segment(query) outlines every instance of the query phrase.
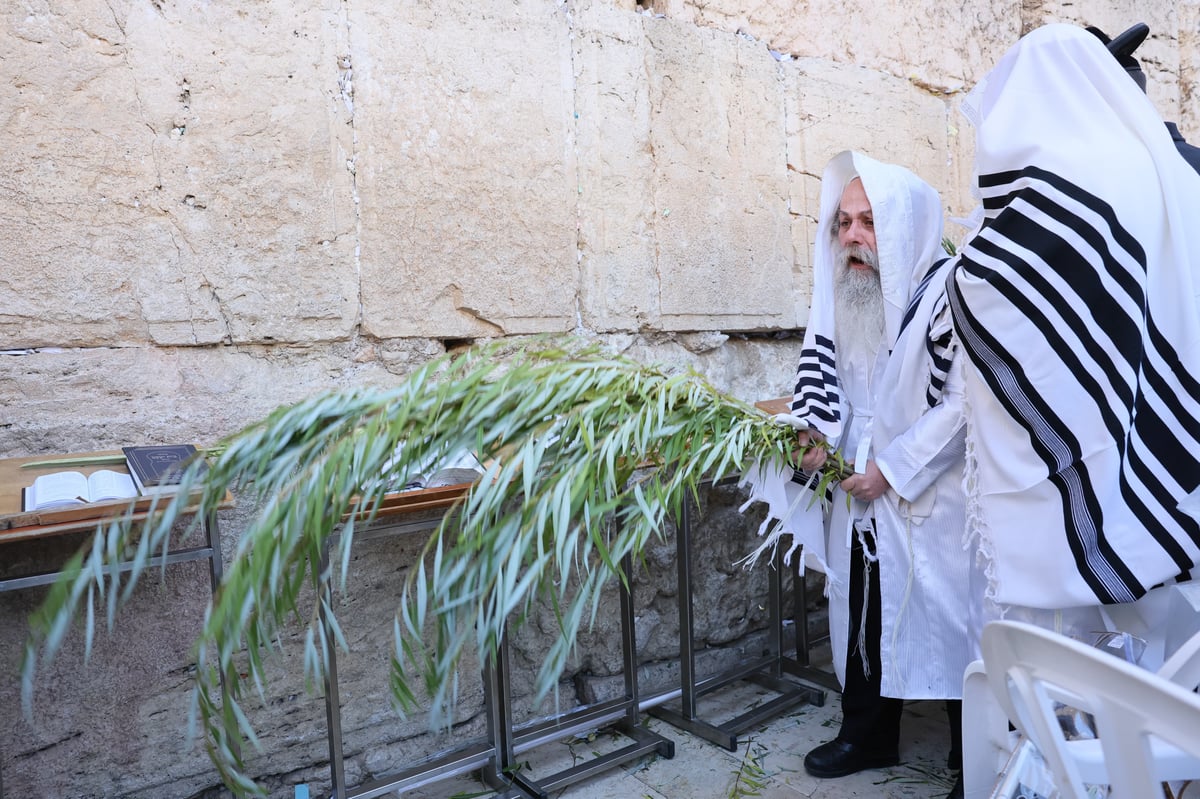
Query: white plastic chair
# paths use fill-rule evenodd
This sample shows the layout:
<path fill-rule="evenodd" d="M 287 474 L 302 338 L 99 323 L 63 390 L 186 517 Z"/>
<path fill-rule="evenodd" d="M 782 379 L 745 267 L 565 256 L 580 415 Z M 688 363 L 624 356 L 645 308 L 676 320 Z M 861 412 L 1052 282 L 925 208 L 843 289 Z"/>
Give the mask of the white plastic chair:
<path fill-rule="evenodd" d="M 983 660 L 969 664 L 964 676 L 963 751 L 963 772 L 965 799 L 989 799 L 1022 734 L 1009 730 L 1009 719 L 993 695 Z M 1200 633 L 1196 633 L 1167 658 L 1156 673 L 1188 690 L 1195 690 L 1200 684 Z M 1098 743 L 1091 756 L 1098 759 Z"/>
<path fill-rule="evenodd" d="M 1161 782 L 1200 778 L 1200 696 L 1158 673 L 1147 671 L 1089 646 L 1036 626 L 1001 620 L 985 626 L 982 639 L 983 672 L 996 706 L 1039 750 L 1064 798 L 1086 799 L 1085 784 L 1111 785 L 1115 799 L 1146 799 L 1163 796 Z M 1056 713 L 1056 702 L 1090 713 L 1095 717 L 1097 738 L 1067 741 Z M 981 710 L 979 670 L 973 666 L 963 686 L 972 688 L 972 696 L 964 695 L 964 719 Z M 1176 676 L 1194 675 L 1198 657 L 1182 650 L 1163 664 Z M 969 733 L 964 729 L 964 768 L 969 756 L 979 757 L 978 747 L 966 752 Z M 981 781 L 972 778 L 971 790 L 977 798 Z M 1200 641 L 1189 641 L 1199 649 Z"/>
<path fill-rule="evenodd" d="M 1007 716 L 992 694 L 983 660 L 977 660 L 968 665 L 964 675 L 962 725 L 962 751 L 964 799 L 989 799 L 997 782 L 1012 754 L 1020 734 L 1009 730 Z"/>
<path fill-rule="evenodd" d="M 1157 674 L 1186 689 L 1193 690 L 1200 686 L 1200 631 L 1190 638 L 1163 662 L 1162 666 L 1157 670 Z"/>

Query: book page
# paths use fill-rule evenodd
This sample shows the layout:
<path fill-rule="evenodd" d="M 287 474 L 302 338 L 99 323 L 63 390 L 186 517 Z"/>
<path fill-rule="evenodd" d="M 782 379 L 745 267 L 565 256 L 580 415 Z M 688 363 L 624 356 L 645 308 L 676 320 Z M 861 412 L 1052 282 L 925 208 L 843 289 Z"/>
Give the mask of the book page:
<path fill-rule="evenodd" d="M 109 470 L 97 470 L 88 478 L 89 496 L 91 502 L 107 501 L 135 497 L 139 494 L 130 475 Z"/>
<path fill-rule="evenodd" d="M 485 470 L 475 455 L 468 451 L 461 451 L 450 456 L 438 464 L 438 468 L 426 481 L 425 487 L 436 487 L 475 482 Z"/>
<path fill-rule="evenodd" d="M 396 446 L 395 455 L 384 464 L 383 469 L 389 483 L 389 490 L 402 491 L 462 484 L 475 482 L 484 471 L 484 467 L 471 451 L 460 451 L 452 454 L 435 463 L 430 462 L 429 457 L 411 465 L 406 473 L 387 473 L 393 469 L 403 449 L 405 443 L 401 442 Z"/>
<path fill-rule="evenodd" d="M 401 441 L 396 445 L 393 456 L 386 461 L 382 467 L 389 491 L 404 491 L 422 488 L 425 484 L 424 464 L 410 465 L 408 471 L 404 472 L 393 471 L 403 452 L 405 442 Z"/>
<path fill-rule="evenodd" d="M 38 510 L 84 504 L 88 501 L 90 494 L 87 476 L 77 471 L 64 471 L 37 477 L 32 485 L 27 491 L 27 510 Z"/>

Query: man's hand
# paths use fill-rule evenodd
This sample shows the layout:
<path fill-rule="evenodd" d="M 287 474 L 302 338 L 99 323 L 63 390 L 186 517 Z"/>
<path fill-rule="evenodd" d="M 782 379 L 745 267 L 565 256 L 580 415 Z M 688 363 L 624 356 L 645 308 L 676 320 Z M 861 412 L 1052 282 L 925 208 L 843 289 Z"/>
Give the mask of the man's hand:
<path fill-rule="evenodd" d="M 814 444 L 823 444 L 826 438 L 818 431 L 811 429 L 798 431 L 797 438 L 798 449 L 806 449 L 800 459 L 800 466 L 805 471 L 812 472 L 818 470 L 825 464 L 827 457 L 827 450 L 822 446 L 814 446 Z"/>
<path fill-rule="evenodd" d="M 864 474 L 856 474 L 841 481 L 840 487 L 854 498 L 867 503 L 881 497 L 891 486 L 876 464 L 874 460 L 868 460 Z"/>

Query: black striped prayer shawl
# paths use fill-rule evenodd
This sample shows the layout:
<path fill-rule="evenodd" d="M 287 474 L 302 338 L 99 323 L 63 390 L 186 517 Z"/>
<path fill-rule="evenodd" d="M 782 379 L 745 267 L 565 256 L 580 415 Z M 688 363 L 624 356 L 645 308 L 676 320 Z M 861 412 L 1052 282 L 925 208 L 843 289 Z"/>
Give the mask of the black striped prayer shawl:
<path fill-rule="evenodd" d="M 1000 603 L 1054 609 L 1134 601 L 1159 583 L 1190 579 L 1200 555 L 1200 319 L 1197 296 L 1200 261 L 1200 177 L 1182 160 L 1154 107 L 1093 36 L 1071 25 L 1048 25 L 1022 38 L 969 96 L 963 109 L 977 129 L 976 169 L 983 222 L 964 244 L 946 289 L 957 337 L 968 360 L 965 372 L 968 425 L 968 524 L 989 559 L 989 596 Z"/>

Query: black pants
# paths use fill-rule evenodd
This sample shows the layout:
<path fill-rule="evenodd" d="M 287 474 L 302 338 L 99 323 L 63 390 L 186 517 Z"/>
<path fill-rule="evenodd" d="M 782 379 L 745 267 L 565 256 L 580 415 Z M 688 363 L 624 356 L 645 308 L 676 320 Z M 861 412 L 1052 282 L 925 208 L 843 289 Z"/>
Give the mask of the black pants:
<path fill-rule="evenodd" d="M 869 565 L 869 594 L 863 641 L 870 672 L 868 677 L 864 673 L 859 642 L 863 618 L 863 596 L 868 567 L 859 537 L 854 536 L 850 562 L 849 609 L 850 613 L 844 688 L 842 698 L 843 722 L 838 738 L 863 747 L 874 754 L 891 755 L 898 751 L 903 700 L 881 696 L 881 630 L 879 563 L 873 560 Z M 947 764 L 952 768 L 961 768 L 961 700 L 945 700 L 951 731 L 951 747 Z M 874 537 L 868 532 L 863 535 L 873 556 L 875 549 Z"/>

